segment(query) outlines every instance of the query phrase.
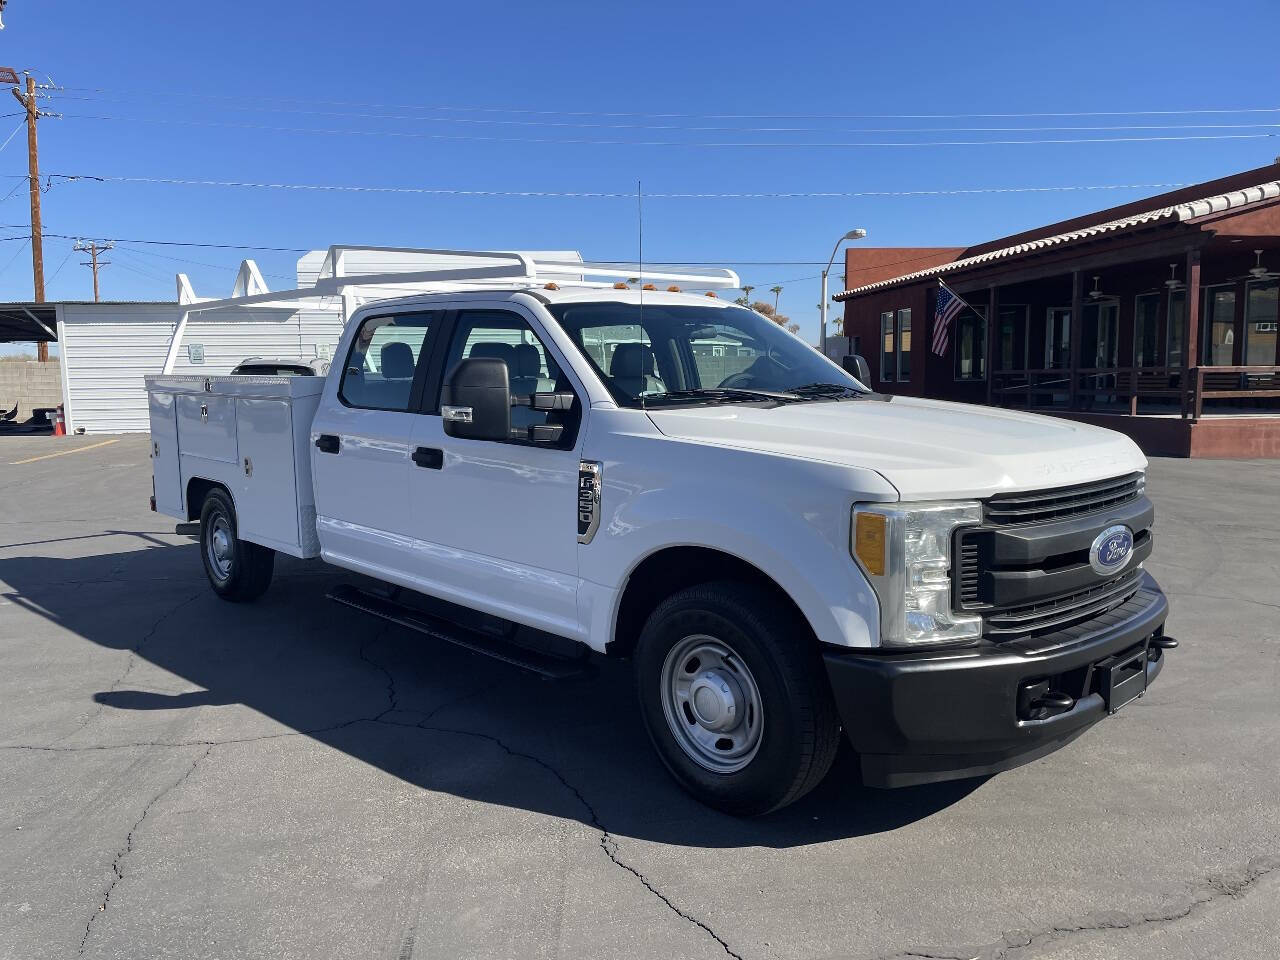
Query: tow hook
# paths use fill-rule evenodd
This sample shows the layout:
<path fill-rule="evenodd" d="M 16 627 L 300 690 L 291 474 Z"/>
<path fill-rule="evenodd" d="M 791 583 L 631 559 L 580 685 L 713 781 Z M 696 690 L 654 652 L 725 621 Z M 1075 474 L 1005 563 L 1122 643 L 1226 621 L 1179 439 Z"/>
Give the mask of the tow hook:
<path fill-rule="evenodd" d="M 1177 648 L 1180 642 L 1177 639 L 1163 635 L 1158 636 L 1153 636 L 1150 641 L 1150 647 L 1165 650 L 1171 650 Z"/>
<path fill-rule="evenodd" d="M 1048 709 L 1059 711 L 1066 711 L 1075 705 L 1075 698 L 1061 691 L 1049 691 L 1031 702 L 1031 708 Z"/>
<path fill-rule="evenodd" d="M 1020 720 L 1040 720 L 1068 711 L 1076 704 L 1076 698 L 1064 692 L 1051 689 L 1049 679 L 1024 683 L 1018 690 L 1017 714 Z"/>

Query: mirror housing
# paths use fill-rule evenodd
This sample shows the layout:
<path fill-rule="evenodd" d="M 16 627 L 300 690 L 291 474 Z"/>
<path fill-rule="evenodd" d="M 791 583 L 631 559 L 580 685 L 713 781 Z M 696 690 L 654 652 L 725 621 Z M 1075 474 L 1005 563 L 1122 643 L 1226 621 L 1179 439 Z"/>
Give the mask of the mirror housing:
<path fill-rule="evenodd" d="M 446 436 L 476 440 L 505 441 L 510 440 L 511 426 L 510 408 L 511 404 L 508 368 L 504 360 L 490 357 L 473 357 L 461 361 L 449 375 L 442 391 L 441 415 Z"/>
<path fill-rule="evenodd" d="M 868 388 L 872 387 L 870 367 L 866 359 L 860 355 L 849 355 L 842 358 L 842 365 L 846 372 L 850 373 L 864 385 Z"/>

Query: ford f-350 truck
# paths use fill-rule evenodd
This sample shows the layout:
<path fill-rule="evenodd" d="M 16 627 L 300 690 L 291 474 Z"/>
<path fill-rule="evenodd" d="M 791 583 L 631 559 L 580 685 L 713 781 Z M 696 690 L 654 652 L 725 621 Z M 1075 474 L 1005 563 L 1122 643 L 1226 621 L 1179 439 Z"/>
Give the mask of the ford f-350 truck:
<path fill-rule="evenodd" d="M 1153 547 L 1153 508 L 1145 489 L 1146 459 L 1128 438 L 1090 425 L 1011 411 L 879 394 L 768 319 L 722 298 L 604 283 L 545 282 L 527 275 L 367 303 L 348 316 L 328 377 L 149 377 L 155 510 L 200 525 L 200 554 L 213 591 L 229 601 L 252 601 L 269 587 L 276 552 L 313 558 L 371 577 L 386 589 L 344 586 L 330 595 L 349 606 L 555 677 L 579 672 L 584 654 L 631 659 L 644 723 L 660 758 L 680 785 L 709 805 L 743 816 L 791 804 L 824 779 L 843 733 L 858 755 L 865 783 L 889 787 L 990 774 L 1048 754 L 1146 691 L 1176 643 L 1165 631 L 1166 598 L 1143 566 Z"/>

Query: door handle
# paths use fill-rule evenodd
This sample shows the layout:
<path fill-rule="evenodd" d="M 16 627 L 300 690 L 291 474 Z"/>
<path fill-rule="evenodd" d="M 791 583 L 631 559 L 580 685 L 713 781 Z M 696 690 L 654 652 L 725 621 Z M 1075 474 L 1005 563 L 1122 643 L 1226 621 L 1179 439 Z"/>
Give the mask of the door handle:
<path fill-rule="evenodd" d="M 338 436 L 332 435 L 322 434 L 315 440 L 315 445 L 321 452 L 330 453 L 338 453 L 340 448 L 340 440 Z"/>
<path fill-rule="evenodd" d="M 435 448 L 418 447 L 411 453 L 411 458 L 417 466 L 437 470 L 442 469 L 444 459 L 442 450 Z"/>

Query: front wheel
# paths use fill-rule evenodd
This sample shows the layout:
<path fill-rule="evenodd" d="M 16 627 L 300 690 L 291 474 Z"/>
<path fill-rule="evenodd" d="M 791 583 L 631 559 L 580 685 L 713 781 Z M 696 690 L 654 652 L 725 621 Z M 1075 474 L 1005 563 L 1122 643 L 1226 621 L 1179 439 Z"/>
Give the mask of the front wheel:
<path fill-rule="evenodd" d="M 765 814 L 794 802 L 818 784 L 830 769 L 839 743 L 839 726 L 831 693 L 806 625 L 741 583 L 723 582 L 691 587 L 670 597 L 651 614 L 638 643 L 635 657 L 640 702 L 647 730 L 661 759 L 680 784 L 702 802 L 737 816 Z"/>
<path fill-rule="evenodd" d="M 202 507 L 200 521 L 200 544 L 205 571 L 216 594 L 223 599 L 234 602 L 249 602 L 261 596 L 269 586 L 273 575 L 275 552 L 269 548 L 238 539 L 236 513 L 229 495 L 221 489 L 213 489 L 207 496 Z"/>

